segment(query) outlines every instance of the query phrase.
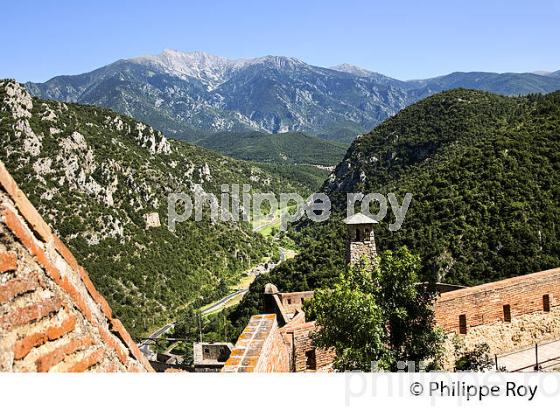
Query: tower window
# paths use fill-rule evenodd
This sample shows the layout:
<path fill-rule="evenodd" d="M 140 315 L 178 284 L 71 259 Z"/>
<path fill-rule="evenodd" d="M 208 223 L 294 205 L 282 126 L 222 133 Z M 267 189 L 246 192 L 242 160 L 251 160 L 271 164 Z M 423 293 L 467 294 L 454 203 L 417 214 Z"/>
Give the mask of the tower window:
<path fill-rule="evenodd" d="M 544 296 L 543 294 L 543 311 L 546 312 L 550 312 L 551 308 L 550 303 L 550 296 L 549 294 L 545 294 Z"/>
<path fill-rule="evenodd" d="M 356 241 L 362 241 L 362 233 L 361 229 L 357 228 L 356 231 Z"/>
<path fill-rule="evenodd" d="M 462 334 L 466 334 L 467 332 L 467 319 L 465 314 L 463 314 L 459 316 L 459 333 Z"/>
<path fill-rule="evenodd" d="M 369 229 L 365 229 L 364 232 L 364 236 L 363 240 L 365 241 L 369 241 L 370 240 L 371 232 Z"/>
<path fill-rule="evenodd" d="M 509 304 L 505 305 L 503 305 L 503 313 L 504 321 L 507 322 L 511 322 L 511 308 Z"/>
<path fill-rule="evenodd" d="M 316 370 L 316 355 L 315 349 L 310 350 L 305 352 L 306 364 L 306 370 Z"/>

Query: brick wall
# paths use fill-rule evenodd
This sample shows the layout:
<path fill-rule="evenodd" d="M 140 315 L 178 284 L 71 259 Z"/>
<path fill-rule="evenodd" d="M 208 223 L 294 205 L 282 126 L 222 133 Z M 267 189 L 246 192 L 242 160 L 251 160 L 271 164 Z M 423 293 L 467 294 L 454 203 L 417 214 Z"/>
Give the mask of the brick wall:
<path fill-rule="evenodd" d="M 312 338 L 312 334 L 317 331 L 315 322 L 306 322 L 291 327 L 288 331 L 293 335 L 293 368 L 295 372 L 314 371 L 320 371 L 330 367 L 335 357 L 334 349 L 324 349 L 315 347 Z"/>
<path fill-rule="evenodd" d="M 281 326 L 279 330 L 289 353 L 289 369 L 296 372 L 325 370 L 330 367 L 335 357 L 334 350 L 330 349 L 328 350 L 315 348 L 311 336 L 316 330 L 315 322 L 305 322 L 305 314 L 302 309 L 304 302 L 313 297 L 315 291 L 286 292 L 284 293 L 278 292 L 275 286 L 270 286 L 269 289 L 274 291 L 274 293 L 265 293 L 265 305 L 267 308 L 267 312 L 276 314 Z"/>
<path fill-rule="evenodd" d="M 439 296 L 435 303 L 435 318 L 437 325 L 443 328 L 445 332 L 451 332 L 460 333 L 459 317 L 464 314 L 466 318 L 467 330 L 471 327 L 500 322 L 504 322 L 504 306 L 508 304 L 512 319 L 527 314 L 543 311 L 543 295 L 549 295 L 551 309 L 556 306 L 560 305 L 560 268 L 549 270 L 516 277 L 469 288 L 462 289 L 444 293 Z"/>
<path fill-rule="evenodd" d="M 44 221 L 0 162 L 0 371 L 78 372 L 85 371 L 153 371 L 151 367 L 119 320 L 113 317 L 111 309 L 105 299 L 97 292 L 84 268 L 80 266 L 72 254 Z"/>
<path fill-rule="evenodd" d="M 291 292 L 279 293 L 277 294 L 280 302 L 282 306 L 283 311 L 288 314 L 294 314 L 297 310 L 302 308 L 304 301 L 312 298 L 315 292 L 311 291 L 302 291 L 300 292 Z"/>
<path fill-rule="evenodd" d="M 222 372 L 290 372 L 290 360 L 289 347 L 285 342 L 279 330 L 275 314 L 253 315 L 240 336 L 230 356 L 223 367 Z"/>

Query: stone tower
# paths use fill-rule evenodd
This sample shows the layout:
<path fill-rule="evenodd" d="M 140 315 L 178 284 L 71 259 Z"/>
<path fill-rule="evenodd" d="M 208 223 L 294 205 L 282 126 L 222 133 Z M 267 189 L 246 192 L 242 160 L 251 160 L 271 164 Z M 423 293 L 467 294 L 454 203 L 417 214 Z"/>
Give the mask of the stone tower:
<path fill-rule="evenodd" d="M 347 226 L 346 255 L 346 263 L 352 265 L 358 262 L 364 257 L 368 258 L 372 263 L 377 254 L 373 226 L 378 222 L 361 213 L 358 213 L 345 219 L 344 222 Z"/>

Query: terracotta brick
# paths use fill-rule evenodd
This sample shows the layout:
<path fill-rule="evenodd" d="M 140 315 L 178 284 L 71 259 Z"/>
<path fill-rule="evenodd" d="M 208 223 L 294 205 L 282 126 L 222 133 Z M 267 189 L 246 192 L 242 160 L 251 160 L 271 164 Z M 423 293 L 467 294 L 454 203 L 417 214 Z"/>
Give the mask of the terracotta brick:
<path fill-rule="evenodd" d="M 76 316 L 71 315 L 65 319 L 59 326 L 55 326 L 49 327 L 46 331 L 47 336 L 49 340 L 55 340 L 66 334 L 70 332 L 75 328 L 76 322 Z"/>
<path fill-rule="evenodd" d="M 28 335 L 17 341 L 14 347 L 14 359 L 18 360 L 26 356 L 30 352 L 32 348 L 39 346 L 49 341 L 55 340 L 68 333 L 74 329 L 76 321 L 75 316 L 70 316 L 63 321 L 60 325 L 49 327 L 42 332 L 40 332 Z"/>
<path fill-rule="evenodd" d="M 0 329 L 7 331 L 11 330 L 14 327 L 26 324 L 40 319 L 56 311 L 62 307 L 61 300 L 55 297 L 55 298 L 44 300 L 35 304 L 19 308 L 12 312 L 1 317 L 0 320 Z"/>
<path fill-rule="evenodd" d="M 78 263 L 74 256 L 71 252 L 61 240 L 57 235 L 53 235 L 54 245 L 59 254 L 64 258 L 71 268 L 73 270 L 77 272 L 79 268 Z"/>
<path fill-rule="evenodd" d="M 0 161 L 0 183 L 15 203 L 19 211 L 28 222 L 34 231 L 46 242 L 52 241 L 52 232 L 49 226 L 45 222 L 32 204 L 21 190 L 20 190 L 15 181 L 5 168 L 4 164 Z"/>
<path fill-rule="evenodd" d="M 23 221 L 13 210 L 9 208 L 4 206 L 2 210 L 2 216 L 5 224 L 31 253 L 34 256 L 37 252 L 38 248 L 36 243 L 31 233 Z"/>
<path fill-rule="evenodd" d="M 112 310 L 109 305 L 105 298 L 98 292 L 93 284 L 87 271 L 83 267 L 79 267 L 80 276 L 85 285 L 87 290 L 94 300 L 100 307 L 105 316 L 109 319 L 113 318 L 112 317 Z"/>
<path fill-rule="evenodd" d="M 13 252 L 9 251 L 11 252 L 0 252 L 0 272 L 15 271 L 17 268 L 17 255 Z"/>
<path fill-rule="evenodd" d="M 123 349 L 115 339 L 108 331 L 101 327 L 99 327 L 99 332 L 102 339 L 105 344 L 116 352 L 117 356 L 121 362 L 126 365 L 129 354 L 125 349 Z"/>
<path fill-rule="evenodd" d="M 38 261 L 45 269 L 50 276 L 58 283 L 60 282 L 61 278 L 60 272 L 58 270 L 48 257 L 46 253 L 37 243 L 31 232 L 29 230 L 22 219 L 8 207 L 4 207 L 2 211 L 2 216 L 6 225 L 27 249 L 32 255 L 36 257 Z"/>
<path fill-rule="evenodd" d="M 63 361 L 66 356 L 78 351 L 86 348 L 92 345 L 93 341 L 89 335 L 84 337 L 75 339 L 71 339 L 63 345 L 44 355 L 37 359 L 35 363 L 38 372 L 45 372 L 57 364 Z"/>
<path fill-rule="evenodd" d="M 18 216 L 10 208 L 5 208 L 3 212 L 3 216 L 6 224 L 24 245 L 30 251 L 32 255 L 36 256 L 38 261 L 45 269 L 48 275 L 72 297 L 74 302 L 90 322 L 94 323 L 94 316 L 79 292 L 71 282 L 66 278 L 62 278 L 60 272 L 50 260 L 44 250 L 37 246 L 33 238 Z"/>
<path fill-rule="evenodd" d="M 146 358 L 139 349 L 135 342 L 132 339 L 122 324 L 119 319 L 114 319 L 110 322 L 112 323 L 112 328 L 121 338 L 134 357 L 141 363 L 143 364 L 145 368 L 149 371 L 154 371 Z"/>
<path fill-rule="evenodd" d="M 23 339 L 19 340 L 15 343 L 13 351 L 15 360 L 18 360 L 24 357 L 30 352 L 33 347 L 44 344 L 48 339 L 47 335 L 44 333 L 36 333 L 24 337 Z"/>
<path fill-rule="evenodd" d="M 37 278 L 38 274 L 35 272 L 27 278 L 16 278 L 9 281 L 3 285 L 0 285 L 0 303 L 5 303 L 22 294 L 36 289 L 39 285 Z"/>
<path fill-rule="evenodd" d="M 94 318 L 94 314 L 90 308 L 82 295 L 72 282 L 66 277 L 65 277 L 60 281 L 60 285 L 65 292 L 71 297 L 73 302 L 76 306 L 87 319 L 93 324 L 97 324 Z"/>
<path fill-rule="evenodd" d="M 16 214 L 10 208 L 5 208 L 3 212 L 3 216 L 6 224 L 24 245 L 30 251 L 32 255 L 36 256 L 38 261 L 45 269 L 49 276 L 71 296 L 74 302 L 90 322 L 94 323 L 94 317 L 93 313 L 75 286 L 66 278 L 62 278 L 60 272 L 50 260 L 44 250 L 37 246 L 31 234 Z"/>
<path fill-rule="evenodd" d="M 68 366 L 67 372 L 83 372 L 87 370 L 94 365 L 98 363 L 102 359 L 105 352 L 104 348 L 100 348 L 88 354 L 83 358 L 69 367 Z"/>
<path fill-rule="evenodd" d="M 14 203 L 14 208 L 9 201 L 0 202 L 0 219 L 16 238 L 43 269 L 45 274 L 37 272 L 34 279 L 26 277 L 18 277 L 0 285 L 0 303 L 8 302 L 25 293 L 41 287 L 54 290 L 55 294 L 62 292 L 65 296 L 42 300 L 37 303 L 12 310 L 0 317 L 0 332 L 10 331 L 15 327 L 38 321 L 63 308 L 71 312 L 79 311 L 81 315 L 72 315 L 57 326 L 52 326 L 32 334 L 27 334 L 20 340 L 13 340 L 13 349 L 18 360 L 27 356 L 33 349 L 53 340 L 60 339 L 71 332 L 83 315 L 89 323 L 84 323 L 83 330 L 90 332 L 90 337 L 99 333 L 104 343 L 103 349 L 90 352 L 86 355 L 72 353 L 72 359 L 81 359 L 76 363 L 64 362 L 58 367 L 63 353 L 67 358 L 71 346 L 53 353 L 54 356 L 45 357 L 38 364 L 42 370 L 51 369 L 53 365 L 62 370 L 71 371 L 80 371 L 89 369 L 101 360 L 102 362 L 96 369 L 110 368 L 105 364 L 113 360 L 114 354 L 103 360 L 105 349 L 112 349 L 123 364 L 119 369 L 143 370 L 154 371 L 119 320 L 112 319 L 112 310 L 103 296 L 96 290 L 87 273 L 79 264 L 68 248 L 51 230 L 0 163 L 0 183 Z M 0 255 L 0 268 L 13 270 L 17 269 L 17 254 Z M 70 270 L 59 271 L 56 265 L 60 259 L 58 255 L 68 263 Z M 112 331 L 105 330 L 108 324 Z M 58 285 L 59 289 L 54 289 L 53 284 Z M 53 248 L 58 254 L 54 255 Z M 116 366 L 120 364 L 114 360 Z"/>
<path fill-rule="evenodd" d="M 45 269 L 47 274 L 60 285 L 61 279 L 60 273 L 53 263 L 51 262 L 46 253 L 42 248 L 38 246 L 34 238 L 31 233 L 19 217 L 9 208 L 4 208 L 2 214 L 5 222 L 8 227 L 27 249 L 31 255 L 36 257 L 38 261 Z"/>
<path fill-rule="evenodd" d="M 35 253 L 31 253 L 36 257 L 38 262 L 42 265 L 46 272 L 48 276 L 49 276 L 60 286 L 62 282 L 62 276 L 59 270 L 49 258 L 47 253 L 42 249 L 36 246 Z"/>

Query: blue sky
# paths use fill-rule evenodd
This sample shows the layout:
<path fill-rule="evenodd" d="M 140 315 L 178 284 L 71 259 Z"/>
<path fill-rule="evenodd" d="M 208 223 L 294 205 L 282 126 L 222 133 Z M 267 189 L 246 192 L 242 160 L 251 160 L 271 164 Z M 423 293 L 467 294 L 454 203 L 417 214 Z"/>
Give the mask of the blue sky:
<path fill-rule="evenodd" d="M 44 81 L 56 75 L 82 73 L 123 58 L 158 53 L 166 47 L 186 51 L 199 50 L 232 58 L 271 55 L 293 56 L 315 65 L 329 66 L 341 63 L 349 63 L 401 79 L 425 78 L 456 71 L 508 71 L 560 70 L 560 0 L 519 1 L 515 0 L 421 1 L 311 0 L 239 1 L 104 1 L 3 0 L 1 10 L 0 78 L 8 77 L 23 81 Z"/>

